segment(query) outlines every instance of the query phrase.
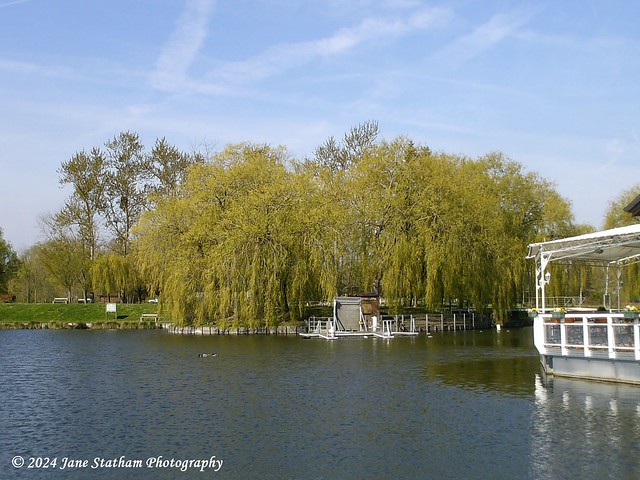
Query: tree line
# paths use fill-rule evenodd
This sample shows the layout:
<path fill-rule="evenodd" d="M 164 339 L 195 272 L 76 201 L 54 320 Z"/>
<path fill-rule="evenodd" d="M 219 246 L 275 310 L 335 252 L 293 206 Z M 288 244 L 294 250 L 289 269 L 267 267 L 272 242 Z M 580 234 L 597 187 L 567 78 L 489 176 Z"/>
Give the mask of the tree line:
<path fill-rule="evenodd" d="M 524 258 L 529 243 L 583 233 L 591 227 L 575 224 L 570 205 L 549 181 L 498 152 L 475 158 L 433 151 L 406 138 L 380 139 L 377 123 L 368 122 L 352 128 L 342 139 L 329 138 L 308 158 L 296 159 L 283 147 L 249 143 L 230 145 L 214 153 L 183 153 L 160 138 L 148 153 L 135 133 L 124 132 L 91 151 L 80 151 L 59 167 L 60 183 L 72 189 L 62 209 L 42 220 L 48 237 L 22 254 L 11 285 L 23 301 L 41 301 L 53 288 L 63 288 L 67 295 L 116 292 L 121 299 L 136 301 L 159 295 L 161 311 L 171 319 L 186 324 L 217 323 L 221 328 L 273 326 L 283 321 L 300 319 L 309 301 L 330 300 L 337 295 L 377 292 L 392 308 L 419 304 L 438 310 L 445 304 L 468 305 L 478 310 L 491 307 L 498 321 L 504 320 L 509 309 L 534 294 L 531 267 Z M 574 274 L 573 282 L 590 282 Z"/>
<path fill-rule="evenodd" d="M 154 208 L 155 198 L 174 194 L 183 180 L 190 165 L 203 162 L 204 158 L 198 153 L 187 154 L 170 145 L 165 138 L 157 139 L 151 151 L 147 152 L 136 133 L 123 132 L 106 142 L 103 146 L 77 152 L 58 169 L 60 185 L 72 189 L 61 210 L 41 217 L 41 225 L 47 239 L 31 247 L 22 256 L 21 266 L 15 279 L 14 288 L 22 301 L 36 302 L 53 297 L 67 296 L 71 300 L 75 296 L 91 300 L 93 292 L 111 294 L 123 301 L 139 301 L 155 292 L 148 292 L 144 279 L 140 277 L 135 259 L 131 254 L 133 228 L 143 213 Z"/>
<path fill-rule="evenodd" d="M 340 141 L 330 137 L 310 158 L 299 161 L 291 158 L 286 149 L 254 144 L 229 145 L 209 161 L 191 168 L 177 198 L 160 198 L 154 209 L 143 215 L 136 231 L 135 251 L 141 274 L 161 294 L 162 306 L 170 317 L 199 325 L 214 318 L 221 327 L 272 325 L 287 319 L 299 320 L 308 301 L 362 292 L 377 292 L 393 307 L 421 303 L 433 308 L 464 301 L 478 310 L 490 305 L 500 321 L 523 293 L 528 275 L 524 255 L 527 244 L 540 238 L 575 232 L 569 205 L 544 178 L 523 171 L 522 166 L 496 153 L 477 159 L 435 152 L 406 138 L 379 141 L 377 124 L 370 122 L 351 129 Z"/>

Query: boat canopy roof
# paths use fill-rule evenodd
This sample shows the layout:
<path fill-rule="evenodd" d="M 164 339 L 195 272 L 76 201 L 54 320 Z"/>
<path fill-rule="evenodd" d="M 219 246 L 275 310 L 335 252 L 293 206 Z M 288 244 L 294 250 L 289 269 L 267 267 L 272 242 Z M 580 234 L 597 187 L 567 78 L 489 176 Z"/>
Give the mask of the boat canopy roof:
<path fill-rule="evenodd" d="M 549 261 L 557 261 L 561 260 L 603 264 L 632 263 L 640 260 L 640 223 L 627 226 L 561 239 L 545 242 L 534 243 L 529 245 L 527 259 L 534 258 L 538 259 L 543 256 Z"/>

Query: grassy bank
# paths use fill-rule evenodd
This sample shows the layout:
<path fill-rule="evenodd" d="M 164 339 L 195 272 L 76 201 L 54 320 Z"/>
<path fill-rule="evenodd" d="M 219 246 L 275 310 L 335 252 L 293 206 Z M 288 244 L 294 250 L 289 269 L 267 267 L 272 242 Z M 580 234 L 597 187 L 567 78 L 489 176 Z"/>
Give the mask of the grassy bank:
<path fill-rule="evenodd" d="M 0 322 L 14 323 L 19 322 L 39 323 L 62 322 L 84 323 L 105 322 L 106 317 L 105 312 L 105 304 L 26 304 L 0 303 Z M 117 304 L 117 322 L 138 322 L 142 314 L 157 314 L 157 304 L 144 303 L 146 304 Z M 115 315 L 111 312 L 107 318 L 113 322 Z"/>

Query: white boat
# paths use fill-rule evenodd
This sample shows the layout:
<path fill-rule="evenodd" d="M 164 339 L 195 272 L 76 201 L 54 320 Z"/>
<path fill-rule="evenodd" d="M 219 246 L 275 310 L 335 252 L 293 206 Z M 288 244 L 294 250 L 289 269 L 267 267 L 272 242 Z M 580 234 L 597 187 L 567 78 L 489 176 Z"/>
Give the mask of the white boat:
<path fill-rule="evenodd" d="M 612 269 L 617 273 L 624 267 L 640 261 L 640 225 L 633 225 L 557 240 L 530 244 L 527 257 L 536 261 L 536 307 L 534 321 L 534 343 L 539 353 L 544 370 L 550 375 L 625 383 L 640 384 L 640 327 L 638 318 L 639 312 L 621 309 L 619 297 L 617 308 L 609 308 L 605 311 L 584 310 L 580 311 L 555 311 L 547 306 L 545 286 L 551 279 L 546 267 L 552 262 L 580 262 Z"/>

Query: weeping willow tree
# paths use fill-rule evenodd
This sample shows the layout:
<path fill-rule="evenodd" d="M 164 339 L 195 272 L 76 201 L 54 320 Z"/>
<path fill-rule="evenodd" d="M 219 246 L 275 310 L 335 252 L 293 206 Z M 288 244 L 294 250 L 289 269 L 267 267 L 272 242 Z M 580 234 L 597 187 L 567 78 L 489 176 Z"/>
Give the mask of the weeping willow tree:
<path fill-rule="evenodd" d="M 393 308 L 403 304 L 414 304 L 417 299 L 424 297 L 424 253 L 425 243 L 420 239 L 418 199 L 417 193 L 421 183 L 415 180 L 420 171 L 420 161 L 431 156 L 427 147 L 416 148 L 411 141 L 405 138 L 398 138 L 391 142 L 381 142 L 357 163 L 351 187 L 358 213 L 360 261 L 366 264 L 360 267 L 363 285 L 384 294 Z"/>
<path fill-rule="evenodd" d="M 136 255 L 144 275 L 150 280 L 150 287 L 161 292 L 161 306 L 171 318 L 187 323 L 200 324 L 214 320 L 223 328 L 247 327 L 252 328 L 272 327 L 284 320 L 300 318 L 304 301 L 316 287 L 313 258 L 309 251 L 317 235 L 317 228 L 306 214 L 311 209 L 308 192 L 311 188 L 304 175 L 294 173 L 287 169 L 288 155 L 285 149 L 260 145 L 242 144 L 228 147 L 215 156 L 211 163 L 193 166 L 177 198 L 159 200 L 156 210 L 143 216 L 138 232 Z"/>
<path fill-rule="evenodd" d="M 524 172 L 521 165 L 497 153 L 474 159 L 442 153 L 434 154 L 428 148 L 416 146 L 407 138 L 398 138 L 390 142 L 376 142 L 356 128 L 346 135 L 342 143 L 331 140 L 316 152 L 315 172 L 325 199 L 329 199 L 321 208 L 340 212 L 341 218 L 332 220 L 341 227 L 328 238 L 323 236 L 323 252 L 333 260 L 324 264 L 337 280 L 337 292 L 342 294 L 373 290 L 383 295 L 393 308 L 423 300 L 432 307 L 439 308 L 450 300 L 466 300 L 477 308 L 492 306 L 498 321 L 504 320 L 508 311 L 526 288 L 528 272 L 524 256 L 527 244 L 536 240 L 540 233 L 554 229 L 559 233 L 569 231 L 572 221 L 568 203 L 555 193 L 552 185 L 535 174 Z M 331 256 L 332 246 L 338 246 L 339 254 Z M 375 133 L 375 129 L 365 125 L 365 133 Z M 363 141 L 360 148 L 352 147 Z"/>
<path fill-rule="evenodd" d="M 308 213 L 310 221 L 317 227 L 318 235 L 313 240 L 310 254 L 314 269 L 318 274 L 317 281 L 321 291 L 326 293 L 328 300 L 339 294 L 352 294 L 370 289 L 378 276 L 371 260 L 376 257 L 376 225 L 371 220 L 370 211 L 373 205 L 365 199 L 376 198 L 378 192 L 370 185 L 363 185 L 360 181 L 362 164 L 375 153 L 378 148 L 376 141 L 379 126 L 374 122 L 368 122 L 351 129 L 340 142 L 332 137 L 316 149 L 314 157 L 298 165 L 298 171 L 310 178 L 313 187 L 310 191 L 312 208 Z"/>
<path fill-rule="evenodd" d="M 292 160 L 285 149 L 253 144 L 232 145 L 215 155 L 211 162 L 192 165 L 186 178 L 171 194 L 154 199 L 156 208 L 143 216 L 136 232 L 135 253 L 138 264 L 152 291 L 159 291 L 162 312 L 177 321 L 193 324 L 215 321 L 222 328 L 246 327 L 253 328 L 271 327 L 283 321 L 299 319 L 305 302 L 371 290 L 383 295 L 393 308 L 422 301 L 437 309 L 452 299 L 465 300 L 478 309 L 490 305 L 501 322 L 511 306 L 522 296 L 530 276 L 524 259 L 527 245 L 546 236 L 570 232 L 573 226 L 569 205 L 555 191 L 552 184 L 531 173 L 524 172 L 521 165 L 496 153 L 476 159 L 434 152 L 403 137 L 379 142 L 377 124 L 370 122 L 350 130 L 340 142 L 331 138 L 317 149 L 314 156 L 300 163 Z"/>
<path fill-rule="evenodd" d="M 125 257 L 114 253 L 105 253 L 98 256 L 92 264 L 92 283 L 94 290 L 104 292 L 109 296 L 115 291 L 121 299 L 126 302 L 133 300 L 142 283 L 137 269 L 135 264 L 130 256 Z"/>

